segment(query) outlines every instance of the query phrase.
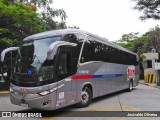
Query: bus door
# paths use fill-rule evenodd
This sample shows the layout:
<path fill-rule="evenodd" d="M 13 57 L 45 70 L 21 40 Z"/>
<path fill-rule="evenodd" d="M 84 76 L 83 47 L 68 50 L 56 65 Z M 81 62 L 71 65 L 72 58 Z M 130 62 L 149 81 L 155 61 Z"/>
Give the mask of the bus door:
<path fill-rule="evenodd" d="M 58 80 L 57 86 L 58 90 L 57 88 L 57 99 L 56 108 L 59 108 L 64 106 L 70 104 L 71 100 L 70 102 L 71 87 L 72 89 L 71 78 L 71 72 L 72 54 L 70 50 L 66 50 L 62 48 L 61 47 L 58 55 L 56 68 L 57 82 Z"/>

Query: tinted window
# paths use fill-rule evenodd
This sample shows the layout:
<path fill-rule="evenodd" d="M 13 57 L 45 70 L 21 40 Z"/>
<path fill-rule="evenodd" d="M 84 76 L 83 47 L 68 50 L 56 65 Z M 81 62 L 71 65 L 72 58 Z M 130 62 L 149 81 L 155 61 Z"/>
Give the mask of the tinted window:
<path fill-rule="evenodd" d="M 86 41 L 84 45 L 81 59 L 81 63 L 92 61 L 102 61 L 107 62 L 120 64 L 133 65 L 137 65 L 136 57 L 137 56 L 126 52 L 113 47 L 105 44 L 102 42 L 98 42 L 101 41 L 96 38 L 92 37 L 88 37 L 88 42 Z"/>
<path fill-rule="evenodd" d="M 84 36 L 85 35 L 81 34 L 75 33 L 77 34 L 68 34 L 63 37 L 63 41 L 72 42 L 72 43 L 76 43 L 78 45 L 76 47 L 66 48 L 69 49 L 72 53 L 72 74 L 75 74 L 77 71 L 77 66 L 80 53 L 80 52 L 84 38 Z"/>
<path fill-rule="evenodd" d="M 58 75 L 57 78 L 58 76 L 58 81 L 63 79 L 69 76 L 71 76 L 71 68 L 72 70 L 71 61 L 71 52 L 69 51 L 61 51 L 60 53 L 60 57 L 58 61 L 57 71 Z"/>
<path fill-rule="evenodd" d="M 70 58 L 70 54 L 64 53 L 62 53 L 60 59 L 58 70 L 58 75 L 70 73 L 70 62 L 71 62 Z"/>

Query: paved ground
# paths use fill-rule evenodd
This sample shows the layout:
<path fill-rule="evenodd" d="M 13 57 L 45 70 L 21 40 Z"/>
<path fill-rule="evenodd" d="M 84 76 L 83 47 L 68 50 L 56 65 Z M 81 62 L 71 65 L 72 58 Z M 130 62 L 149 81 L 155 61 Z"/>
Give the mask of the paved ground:
<path fill-rule="evenodd" d="M 63 110 L 63 112 L 58 113 L 58 111 L 54 111 L 46 112 L 48 111 L 43 111 L 44 114 L 45 112 L 46 117 L 40 119 L 47 120 L 75 120 L 73 119 L 80 120 L 85 120 L 83 119 L 90 120 L 100 120 L 98 119 L 105 120 L 160 120 L 160 117 L 113 117 L 91 117 L 91 116 L 97 114 L 93 111 L 99 112 L 97 111 L 128 111 L 126 112 L 133 111 L 137 112 L 136 111 L 141 113 L 143 111 L 160 111 L 160 89 L 142 84 L 141 84 L 135 88 L 132 92 L 126 92 L 124 91 L 117 93 L 109 95 L 95 99 L 89 107 L 83 108 L 76 108 L 75 106 L 71 106 L 60 110 Z M 35 109 L 33 109 L 25 108 L 13 105 L 10 103 L 9 96 L 8 94 L 0 94 L 0 111 L 35 111 Z M 88 111 L 79 114 L 84 114 L 91 113 L 91 114 L 90 117 L 67 117 L 69 116 L 73 116 L 77 113 L 74 111 Z M 0 120 L 5 120 L 4 118 L 0 118 Z M 14 119 L 17 120 L 17 118 L 12 118 L 12 120 Z"/>

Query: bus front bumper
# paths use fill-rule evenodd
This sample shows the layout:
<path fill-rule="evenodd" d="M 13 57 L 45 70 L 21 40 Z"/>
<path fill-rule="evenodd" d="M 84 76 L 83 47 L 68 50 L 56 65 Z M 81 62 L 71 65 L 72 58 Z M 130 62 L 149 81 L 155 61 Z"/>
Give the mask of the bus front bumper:
<path fill-rule="evenodd" d="M 15 93 L 10 93 L 10 97 L 11 103 L 17 105 L 25 107 L 35 108 L 39 109 L 48 110 L 52 110 L 56 109 L 56 93 L 52 93 L 44 96 L 40 96 L 35 98 L 29 98 L 31 99 L 25 98 L 25 94 L 23 98 L 22 96 L 24 95 L 21 96 L 13 94 Z"/>

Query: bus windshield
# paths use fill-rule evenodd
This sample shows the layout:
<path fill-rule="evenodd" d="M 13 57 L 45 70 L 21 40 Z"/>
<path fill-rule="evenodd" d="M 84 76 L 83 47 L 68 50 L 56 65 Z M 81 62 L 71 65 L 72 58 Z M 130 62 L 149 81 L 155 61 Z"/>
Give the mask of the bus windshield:
<path fill-rule="evenodd" d="M 56 37 L 42 39 L 38 40 L 31 41 L 29 42 L 25 42 L 20 49 L 20 53 L 18 53 L 16 57 L 14 66 L 13 70 L 13 74 L 15 78 L 14 80 L 20 83 L 40 83 L 40 82 L 52 80 L 54 77 L 54 60 L 47 60 L 47 53 L 49 45 L 56 41 L 62 40 L 60 36 L 54 36 Z"/>

